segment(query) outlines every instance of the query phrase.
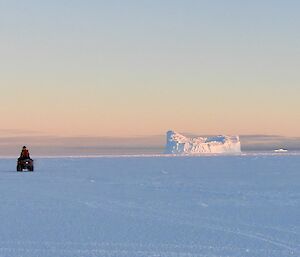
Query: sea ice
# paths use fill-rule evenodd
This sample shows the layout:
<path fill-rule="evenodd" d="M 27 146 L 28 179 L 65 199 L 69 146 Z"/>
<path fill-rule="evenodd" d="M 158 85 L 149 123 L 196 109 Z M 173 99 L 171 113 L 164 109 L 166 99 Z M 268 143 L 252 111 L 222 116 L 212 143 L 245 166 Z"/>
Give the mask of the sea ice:
<path fill-rule="evenodd" d="M 0 159 L 0 257 L 148 257 L 152 256 L 177 257 L 293 257 L 300 256 L 300 155 L 281 155 L 275 154 L 269 155 L 184 156 L 152 156 L 81 158 L 35 158 L 35 172 L 16 173 L 14 159 Z"/>

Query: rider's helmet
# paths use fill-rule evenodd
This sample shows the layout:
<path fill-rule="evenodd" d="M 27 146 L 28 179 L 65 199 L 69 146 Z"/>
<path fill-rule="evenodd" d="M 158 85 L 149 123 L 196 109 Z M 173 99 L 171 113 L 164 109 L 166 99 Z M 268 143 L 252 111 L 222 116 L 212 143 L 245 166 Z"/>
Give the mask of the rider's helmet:
<path fill-rule="evenodd" d="M 23 146 L 23 149 L 26 149 L 26 146 Z"/>

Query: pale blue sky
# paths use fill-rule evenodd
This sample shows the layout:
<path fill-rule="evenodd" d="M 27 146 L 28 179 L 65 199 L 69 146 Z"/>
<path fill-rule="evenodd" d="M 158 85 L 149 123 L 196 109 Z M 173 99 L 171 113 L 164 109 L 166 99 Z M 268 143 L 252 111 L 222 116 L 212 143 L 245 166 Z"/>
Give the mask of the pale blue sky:
<path fill-rule="evenodd" d="M 1 103 L 2 129 L 20 129 L 37 131 L 48 134 L 63 135 L 91 135 L 124 136 L 162 134 L 169 129 L 204 134 L 279 134 L 299 137 L 300 119 L 300 79 L 298 70 L 300 66 L 300 2 L 295 0 L 279 1 L 275 0 L 247 1 L 236 0 L 178 1 L 98 1 L 94 0 L 76 1 L 0 0 L 0 83 L 2 91 L 0 98 Z M 19 115 L 24 108 L 30 115 L 30 123 L 27 116 Z"/>

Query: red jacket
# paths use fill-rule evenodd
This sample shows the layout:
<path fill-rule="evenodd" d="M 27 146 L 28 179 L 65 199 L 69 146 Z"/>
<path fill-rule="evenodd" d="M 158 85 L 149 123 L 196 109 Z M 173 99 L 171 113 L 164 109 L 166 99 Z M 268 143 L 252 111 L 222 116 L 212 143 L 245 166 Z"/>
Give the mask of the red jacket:
<path fill-rule="evenodd" d="M 21 153 L 20 157 L 25 159 L 26 158 L 30 158 L 29 151 L 27 149 L 23 149 Z"/>

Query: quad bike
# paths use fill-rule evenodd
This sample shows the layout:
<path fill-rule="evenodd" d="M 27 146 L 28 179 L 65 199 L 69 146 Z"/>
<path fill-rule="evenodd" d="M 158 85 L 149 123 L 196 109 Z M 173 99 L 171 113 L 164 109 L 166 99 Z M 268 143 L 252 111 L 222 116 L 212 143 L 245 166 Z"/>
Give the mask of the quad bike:
<path fill-rule="evenodd" d="M 31 159 L 18 159 L 17 164 L 17 170 L 18 172 L 22 172 L 23 170 L 32 171 L 30 172 L 34 171 L 34 164 L 33 166 L 34 161 Z"/>

